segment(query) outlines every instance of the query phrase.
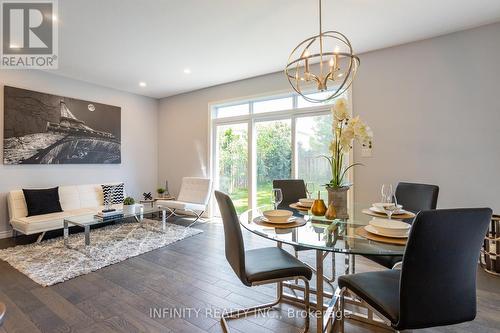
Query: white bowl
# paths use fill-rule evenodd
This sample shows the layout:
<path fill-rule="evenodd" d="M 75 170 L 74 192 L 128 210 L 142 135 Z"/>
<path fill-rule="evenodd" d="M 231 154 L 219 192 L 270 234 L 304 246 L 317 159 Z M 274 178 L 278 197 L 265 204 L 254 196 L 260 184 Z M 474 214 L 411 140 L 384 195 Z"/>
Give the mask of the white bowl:
<path fill-rule="evenodd" d="M 395 220 L 383 219 L 378 218 L 374 218 L 368 223 L 372 226 L 377 230 L 386 235 L 391 236 L 399 237 L 407 235 L 411 226 L 410 224 L 403 222 Z"/>
<path fill-rule="evenodd" d="M 299 199 L 300 206 L 301 205 L 305 207 L 312 207 L 313 203 L 314 203 L 314 199 L 308 198 L 303 198 Z"/>
<path fill-rule="evenodd" d="M 285 210 L 269 210 L 263 212 L 264 217 L 268 220 L 273 223 L 288 223 L 290 218 L 291 217 L 293 213 L 291 211 Z"/>

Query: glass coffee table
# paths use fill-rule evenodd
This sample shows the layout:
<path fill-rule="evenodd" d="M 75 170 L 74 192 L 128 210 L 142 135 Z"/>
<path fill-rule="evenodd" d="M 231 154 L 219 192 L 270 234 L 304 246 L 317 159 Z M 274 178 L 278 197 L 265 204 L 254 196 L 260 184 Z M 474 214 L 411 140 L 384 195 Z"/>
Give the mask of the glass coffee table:
<path fill-rule="evenodd" d="M 123 215 L 108 218 L 104 221 L 96 217 L 96 214 L 91 214 L 71 217 L 64 219 L 63 223 L 64 231 L 64 245 L 69 247 L 69 227 L 74 226 L 78 226 L 84 228 L 85 236 L 85 246 L 90 245 L 90 230 L 91 226 L 107 224 L 111 222 L 117 222 L 132 218 L 142 226 L 142 222 L 144 218 L 144 215 L 161 213 L 162 219 L 162 228 L 164 231 L 166 224 L 166 210 L 158 207 L 144 208 L 146 207 L 139 207 L 134 211 L 124 212 Z"/>

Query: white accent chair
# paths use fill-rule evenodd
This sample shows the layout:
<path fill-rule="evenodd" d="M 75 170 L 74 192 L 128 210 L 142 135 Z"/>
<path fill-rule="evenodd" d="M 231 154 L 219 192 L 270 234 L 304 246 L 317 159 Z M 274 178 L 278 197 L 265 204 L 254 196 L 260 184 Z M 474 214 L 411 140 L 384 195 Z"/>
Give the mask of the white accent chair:
<path fill-rule="evenodd" d="M 177 211 L 179 210 L 193 213 L 196 218 L 189 226 L 189 227 L 195 224 L 200 218 L 207 208 L 208 202 L 211 196 L 212 186 L 212 182 L 210 178 L 188 177 L 183 177 L 180 192 L 177 200 L 157 200 L 158 207 L 165 208 L 170 214 L 165 218 L 167 219 L 172 216 L 178 216 Z"/>

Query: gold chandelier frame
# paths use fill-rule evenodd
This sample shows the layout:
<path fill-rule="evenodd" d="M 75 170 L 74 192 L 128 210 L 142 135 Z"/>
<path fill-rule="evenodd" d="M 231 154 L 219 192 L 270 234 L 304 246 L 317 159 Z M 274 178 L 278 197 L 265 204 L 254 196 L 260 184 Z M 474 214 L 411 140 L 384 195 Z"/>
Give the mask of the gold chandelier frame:
<path fill-rule="evenodd" d="M 319 34 L 306 39 L 297 45 L 290 54 L 285 70 L 285 74 L 292 88 L 307 101 L 315 103 L 319 103 L 327 101 L 342 95 L 351 86 L 360 63 L 359 57 L 354 54 L 351 43 L 345 35 L 337 31 L 322 31 L 322 11 L 321 0 L 319 0 Z M 337 83 L 334 90 L 330 90 L 331 94 L 328 94 L 326 98 L 316 98 L 306 95 L 302 86 L 316 82 L 318 91 L 328 91 L 328 83 Z M 333 40 L 338 44 L 334 51 L 323 52 L 324 44 L 325 40 Z M 319 41 L 319 53 L 310 54 L 310 48 Z M 341 71 L 339 66 L 342 61 L 348 61 L 347 68 L 345 71 Z M 315 73 L 311 71 L 311 65 L 319 65 L 319 72 Z M 336 50 L 341 46 L 347 51 L 345 52 L 340 52 Z M 327 67 L 328 71 L 324 68 Z"/>

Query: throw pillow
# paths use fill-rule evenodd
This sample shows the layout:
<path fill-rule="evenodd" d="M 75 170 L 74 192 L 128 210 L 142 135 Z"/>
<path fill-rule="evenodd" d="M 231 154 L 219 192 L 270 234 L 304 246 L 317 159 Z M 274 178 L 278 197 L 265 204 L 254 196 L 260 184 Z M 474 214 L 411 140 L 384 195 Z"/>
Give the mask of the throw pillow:
<path fill-rule="evenodd" d="M 33 216 L 47 214 L 57 212 L 62 212 L 59 196 L 58 187 L 53 188 L 43 189 L 23 189 L 23 191 L 27 207 L 28 213 L 28 217 Z"/>
<path fill-rule="evenodd" d="M 103 190 L 104 200 L 104 204 L 110 204 L 108 205 L 117 204 L 122 204 L 124 199 L 124 182 L 119 184 L 105 185 L 101 185 Z"/>

